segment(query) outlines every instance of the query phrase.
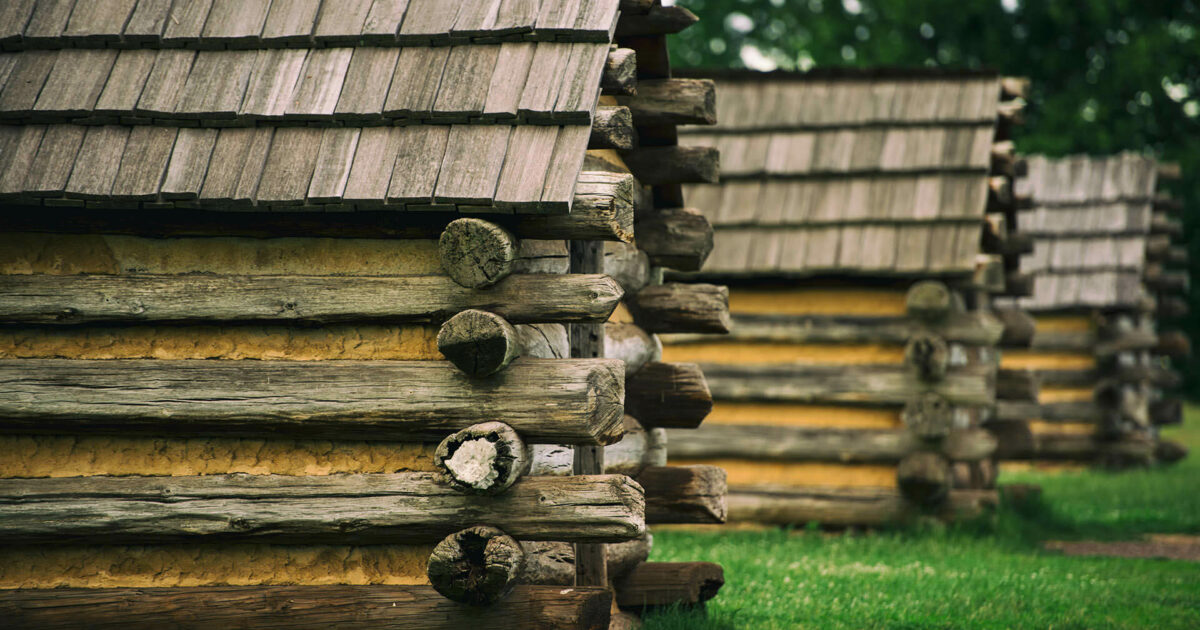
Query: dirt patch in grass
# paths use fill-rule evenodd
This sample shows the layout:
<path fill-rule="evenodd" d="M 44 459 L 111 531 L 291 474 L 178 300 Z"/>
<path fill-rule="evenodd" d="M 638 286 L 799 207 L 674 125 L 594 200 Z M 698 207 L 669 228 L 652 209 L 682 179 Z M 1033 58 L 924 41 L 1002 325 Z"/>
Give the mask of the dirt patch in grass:
<path fill-rule="evenodd" d="M 1156 558 L 1200 562 L 1200 536 L 1176 535 L 1149 535 L 1146 540 L 1106 542 L 1098 541 L 1048 541 L 1043 545 L 1046 550 L 1059 551 L 1068 556 L 1098 556 L 1132 558 Z"/>

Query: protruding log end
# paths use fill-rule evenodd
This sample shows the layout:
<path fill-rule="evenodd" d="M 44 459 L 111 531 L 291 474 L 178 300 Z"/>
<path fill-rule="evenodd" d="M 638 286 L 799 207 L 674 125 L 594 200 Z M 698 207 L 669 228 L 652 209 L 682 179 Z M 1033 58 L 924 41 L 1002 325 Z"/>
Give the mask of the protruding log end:
<path fill-rule="evenodd" d="M 943 282 L 930 280 L 916 283 L 908 290 L 906 303 L 907 311 L 910 316 L 928 322 L 935 322 L 944 318 L 950 314 L 954 307 L 954 298 L 949 288 Z"/>
<path fill-rule="evenodd" d="M 905 362 L 914 369 L 921 380 L 928 382 L 934 382 L 942 380 L 946 375 L 949 363 L 949 347 L 945 340 L 936 334 L 918 333 L 909 339 L 905 348 Z"/>
<path fill-rule="evenodd" d="M 663 283 L 665 284 L 645 287 L 628 301 L 627 305 L 636 323 L 645 330 L 652 333 L 728 333 L 732 325 L 727 287 L 709 284 Z"/>
<path fill-rule="evenodd" d="M 931 452 L 918 452 L 909 455 L 900 462 L 897 468 L 897 480 L 899 488 L 904 496 L 918 505 L 929 507 L 936 506 L 946 498 L 953 482 L 953 474 L 948 461 L 939 454 Z"/>
<path fill-rule="evenodd" d="M 954 410 L 950 402 L 942 396 L 933 392 L 925 392 L 918 397 L 907 402 L 901 413 L 901 419 L 904 425 L 918 437 L 929 440 L 943 438 L 949 433 L 953 425 Z"/>
<path fill-rule="evenodd" d="M 616 48 L 609 51 L 601 79 L 601 90 L 606 94 L 628 95 L 636 94 L 637 81 L 636 76 L 636 53 L 633 49 L 625 48 Z"/>
<path fill-rule="evenodd" d="M 1160 440 L 1155 447 L 1155 457 L 1160 463 L 1171 464 L 1180 461 L 1189 454 L 1189 450 L 1184 444 L 1169 440 Z"/>
<path fill-rule="evenodd" d="M 513 326 L 498 315 L 480 310 L 470 309 L 457 314 L 442 324 L 437 337 L 438 347 L 443 356 L 468 375 L 479 377 L 487 376 L 503 370 L 520 353 L 521 343 Z"/>
<path fill-rule="evenodd" d="M 439 239 L 439 249 L 443 270 L 459 285 L 470 288 L 483 288 L 495 284 L 510 274 L 517 258 L 517 245 L 515 237 L 502 227 L 487 221 L 475 218 L 461 218 L 448 224 Z"/>
<path fill-rule="evenodd" d="M 434 462 L 454 488 L 467 492 L 492 495 L 502 493 L 514 484 L 521 476 L 529 471 L 531 459 L 523 441 L 514 429 L 502 422 L 487 422 L 468 427 L 453 434 L 440 443 L 435 453 Z"/>
<path fill-rule="evenodd" d="M 1003 323 L 1004 327 L 999 346 L 1017 348 L 1031 346 L 1036 329 L 1036 320 L 1026 312 L 1015 308 L 994 309 L 993 314 Z"/>
<path fill-rule="evenodd" d="M 647 428 L 696 428 L 712 410 L 713 399 L 702 370 L 694 363 L 671 363 L 653 361 L 645 363 L 640 370 L 626 381 L 625 410 Z"/>
<path fill-rule="evenodd" d="M 1040 394 L 1040 378 L 1035 370 L 1025 369 L 1001 369 L 997 371 L 996 388 L 996 398 L 1002 400 L 1032 402 L 1037 402 Z"/>
<path fill-rule="evenodd" d="M 605 324 L 604 347 L 604 357 L 621 359 L 625 364 L 625 373 L 627 380 L 631 377 L 647 363 L 661 359 L 662 345 L 657 336 L 648 333 L 635 324 L 613 322 L 609 322 Z"/>
<path fill-rule="evenodd" d="M 1170 398 L 1152 401 L 1149 406 L 1149 416 L 1152 424 L 1160 426 L 1181 424 L 1183 416 L 1182 411 L 1182 402 L 1178 399 Z"/>
<path fill-rule="evenodd" d="M 709 221 L 699 210 L 691 208 L 673 208 L 647 212 L 639 214 L 635 226 L 636 241 L 639 248 L 647 253 L 652 264 L 682 271 L 699 271 L 713 249 L 713 229 Z"/>
<path fill-rule="evenodd" d="M 1187 358 L 1191 353 L 1191 344 L 1190 339 L 1186 334 L 1181 331 L 1167 331 L 1159 333 L 1156 353 L 1173 358 Z"/>
<path fill-rule="evenodd" d="M 496 602 L 506 595 L 521 574 L 524 556 L 521 546 L 512 538 L 495 528 L 484 526 L 475 526 L 450 535 L 437 545 L 430 556 L 427 566 L 427 575 L 433 588 L 447 598 L 458 602 L 475 605 L 486 605 Z"/>
<path fill-rule="evenodd" d="M 997 450 L 997 440 L 992 434 L 982 428 L 974 427 L 970 428 L 953 430 L 944 438 L 941 444 L 941 453 L 954 462 L 978 462 L 990 458 Z"/>

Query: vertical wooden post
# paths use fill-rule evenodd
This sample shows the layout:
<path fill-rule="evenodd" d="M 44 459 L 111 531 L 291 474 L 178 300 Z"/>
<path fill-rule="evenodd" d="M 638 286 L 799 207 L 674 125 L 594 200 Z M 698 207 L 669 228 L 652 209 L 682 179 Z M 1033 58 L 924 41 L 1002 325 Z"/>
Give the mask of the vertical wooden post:
<path fill-rule="evenodd" d="M 607 586 L 608 582 L 604 544 L 575 544 L 576 586 Z M 569 328 L 570 353 L 572 358 L 598 358 L 604 355 L 604 325 L 600 323 L 571 324 Z M 570 241 L 570 273 L 603 273 L 604 248 L 601 241 Z M 604 470 L 604 448 L 595 446 L 577 446 L 574 451 L 573 473 L 577 475 L 586 474 L 602 474 Z"/>

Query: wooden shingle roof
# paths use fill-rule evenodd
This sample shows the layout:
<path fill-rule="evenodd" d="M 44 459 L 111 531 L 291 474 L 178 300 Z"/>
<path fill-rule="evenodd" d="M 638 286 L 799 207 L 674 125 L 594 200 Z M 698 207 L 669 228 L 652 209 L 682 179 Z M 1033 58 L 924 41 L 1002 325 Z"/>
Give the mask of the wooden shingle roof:
<path fill-rule="evenodd" d="M 1001 92 L 999 75 L 984 73 L 915 73 L 904 74 L 828 73 L 810 75 L 737 73 L 718 76 L 717 105 L 721 123 L 716 127 L 689 129 L 687 142 L 718 147 L 722 158 L 721 184 L 690 186 L 689 202 L 708 209 L 715 229 L 715 247 L 702 273 L 717 276 L 794 276 L 835 274 L 898 275 L 963 274 L 973 271 L 980 248 L 981 221 L 987 202 L 988 178 Z"/>
<path fill-rule="evenodd" d="M 584 156 L 620 0 L 355 0 L 288 2 L 225 0 L 116 0 L 45 2 L 17 0 L 0 6 L 0 76 L 0 202 L 19 205 L 226 209 L 232 207 L 302 207 L 316 210 L 393 209 L 567 213 Z"/>
<path fill-rule="evenodd" d="M 1031 198 L 1034 207 L 1021 213 L 1019 220 L 1022 231 L 1035 237 L 1034 252 L 1021 257 L 1021 271 L 1034 277 L 1034 295 L 1020 300 L 1021 307 L 1031 310 L 1052 310 L 1079 307 L 1112 308 L 1134 306 L 1146 295 L 1142 279 L 1146 259 L 1146 243 L 1150 230 L 1157 176 L 1156 160 L 1131 153 L 1099 158 L 1081 156 L 1053 159 L 1042 156 L 1029 156 L 1027 175 L 1016 181 L 1017 195 Z"/>

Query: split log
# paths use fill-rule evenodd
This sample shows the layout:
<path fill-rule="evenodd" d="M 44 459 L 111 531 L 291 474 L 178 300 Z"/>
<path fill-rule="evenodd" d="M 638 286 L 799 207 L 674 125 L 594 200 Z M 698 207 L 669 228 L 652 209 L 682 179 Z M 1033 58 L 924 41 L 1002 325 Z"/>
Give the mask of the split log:
<path fill-rule="evenodd" d="M 906 297 L 906 309 L 908 314 L 916 319 L 928 322 L 936 322 L 948 316 L 955 308 L 954 296 L 946 285 L 940 281 L 928 280 L 915 283 L 908 291 Z"/>
<path fill-rule="evenodd" d="M 622 611 L 618 609 L 612 614 L 608 630 L 640 630 L 644 627 L 640 616 L 634 613 Z"/>
<path fill-rule="evenodd" d="M 308 628 L 337 628 L 341 630 L 375 630 L 379 628 L 425 628 L 431 630 L 457 630 L 478 626 L 483 618 L 490 629 L 545 628 L 584 630 L 604 630 L 608 627 L 613 594 L 604 587 L 516 587 L 508 597 L 482 611 L 443 598 L 430 586 L 322 585 L 318 586 L 212 586 L 206 587 L 29 589 L 0 591 L 0 607 L 7 627 L 15 629 L 63 630 L 83 627 L 136 630 L 155 630 L 168 627 L 188 630 L 272 628 L 281 630 Z"/>
<path fill-rule="evenodd" d="M 460 218 L 448 224 L 439 238 L 439 251 L 442 268 L 455 282 L 464 287 L 477 289 L 489 287 L 508 276 L 512 271 L 517 252 L 517 241 L 508 231 L 497 225 L 478 218 Z"/>
<path fill-rule="evenodd" d="M 728 302 L 728 287 L 706 284 L 663 283 L 665 284 L 645 287 L 627 301 L 627 306 L 637 324 L 649 333 L 729 333 L 731 325 Z"/>
<path fill-rule="evenodd" d="M 673 208 L 669 209 L 659 209 L 638 213 L 635 225 L 636 242 L 639 249 L 645 251 L 653 265 L 683 271 L 699 271 L 713 249 L 713 229 L 707 218 L 698 210 L 691 208 Z"/>
<path fill-rule="evenodd" d="M 498 375 L 472 380 L 446 361 L 220 361 L 19 359 L 0 361 L 0 429 L 29 433 L 194 435 L 276 437 L 283 434 L 304 439 L 438 441 L 451 432 L 500 417 L 530 442 L 605 444 L 620 439 L 624 391 L 623 365 L 618 361 L 605 359 L 569 360 L 522 359 Z"/>
<path fill-rule="evenodd" d="M 1036 329 L 1036 320 L 1026 312 L 1015 308 L 998 308 L 991 312 L 1000 320 L 1004 327 L 998 345 L 1003 347 L 1018 348 L 1029 347 L 1033 342 Z"/>
<path fill-rule="evenodd" d="M 604 357 L 612 359 L 620 359 L 625 365 L 625 374 L 627 380 L 634 376 L 647 362 L 660 361 L 662 353 L 662 345 L 657 336 L 648 333 L 634 324 L 609 322 L 605 324 L 605 344 Z"/>
<path fill-rule="evenodd" d="M 1149 288 L 1162 292 L 1186 294 L 1188 285 L 1188 276 L 1186 271 L 1164 270 L 1161 265 L 1156 263 L 1147 264 L 1144 274 L 1144 281 Z"/>
<path fill-rule="evenodd" d="M 905 363 L 914 370 L 920 380 L 930 382 L 939 381 L 946 376 L 950 353 L 948 344 L 943 339 L 936 335 L 921 333 L 908 340 L 905 347 Z"/>
<path fill-rule="evenodd" d="M 818 404 L 879 405 L 904 405 L 917 393 L 929 391 L 939 394 L 955 405 L 972 406 L 986 406 L 994 404 L 994 368 L 987 366 L 965 366 L 947 374 L 945 379 L 933 384 L 921 382 L 906 366 L 878 365 L 811 365 L 799 364 L 761 365 L 733 365 L 705 363 L 700 365 L 714 398 L 720 400 L 800 402 Z"/>
<path fill-rule="evenodd" d="M 1024 369 L 1020 370 L 1001 369 L 997 371 L 996 391 L 996 399 L 1037 402 L 1040 392 L 1040 380 L 1036 371 Z"/>
<path fill-rule="evenodd" d="M 1094 435 L 1039 433 L 1034 435 L 1034 449 L 1031 459 L 1043 460 L 1092 462 L 1115 467 L 1122 467 L 1130 465 L 1149 465 L 1154 457 L 1155 444 L 1153 440 L 1132 436 L 1125 436 L 1116 440 L 1106 440 Z"/>
<path fill-rule="evenodd" d="M 1001 400 L 996 403 L 995 420 L 1017 420 L 1021 421 L 1038 420 L 1049 422 L 1098 422 L 1102 420 L 1102 412 L 1094 401 L 1089 401 L 1041 404 L 1035 403 L 1007 401 Z"/>
<path fill-rule="evenodd" d="M 1165 464 L 1171 464 L 1179 461 L 1188 456 L 1189 451 L 1188 447 L 1178 442 L 1170 440 L 1160 440 L 1155 447 L 1154 455 L 1156 460 Z"/>
<path fill-rule="evenodd" d="M 1004 325 L 990 313 L 977 311 L 954 313 L 934 324 L 925 324 L 903 316 L 895 317 L 828 315 L 731 314 L 731 331 L 722 341 L 809 343 L 869 343 L 902 344 L 915 335 L 928 332 L 941 336 L 947 341 L 977 346 L 993 346 L 1000 340 Z M 711 335 L 671 335 L 671 343 L 710 343 L 713 339 Z"/>
<path fill-rule="evenodd" d="M 601 77 L 601 89 L 604 94 L 623 95 L 635 94 L 637 90 L 637 71 L 636 52 L 628 48 L 614 48 L 609 51 Z"/>
<path fill-rule="evenodd" d="M 636 95 L 618 97 L 618 103 L 629 108 L 632 112 L 635 124 L 639 126 L 690 125 L 712 125 L 716 123 L 715 98 L 715 83 L 709 79 L 694 79 L 672 78 L 639 82 Z"/>
<path fill-rule="evenodd" d="M 899 489 L 905 497 L 922 506 L 931 506 L 936 505 L 945 499 L 952 485 L 953 479 L 948 461 L 939 454 L 928 452 L 917 452 L 907 456 L 897 465 L 897 481 Z"/>
<path fill-rule="evenodd" d="M 457 314 L 442 324 L 437 337 L 438 348 L 444 357 L 469 376 L 481 377 L 492 375 L 506 368 L 519 354 L 521 345 L 515 329 L 501 317 L 492 313 L 471 308 Z"/>
<path fill-rule="evenodd" d="M 701 369 L 695 363 L 668 363 L 653 361 L 645 363 L 642 368 L 626 380 L 625 394 L 625 408 L 627 413 L 635 418 L 646 428 L 696 428 L 712 410 L 713 398 Z"/>
<path fill-rule="evenodd" d="M 719 152 L 713 147 L 681 146 L 643 146 L 632 150 L 622 152 L 622 156 L 632 173 L 641 184 L 652 185 L 694 183 L 714 183 L 718 182 L 719 166 Z M 643 89 L 644 81 L 639 87 L 639 92 Z M 635 123 L 638 116 L 635 111 Z"/>
<path fill-rule="evenodd" d="M 1095 343 L 1093 352 L 1098 359 L 1110 359 L 1126 353 L 1139 351 L 1154 350 L 1159 345 L 1159 338 L 1154 332 L 1135 329 L 1116 329 L 1102 332 L 1103 339 Z"/>
<path fill-rule="evenodd" d="M 1012 179 L 1005 176 L 988 176 L 988 196 L 985 211 L 989 213 L 1001 213 L 1013 211 L 1015 202 Z"/>
<path fill-rule="evenodd" d="M 1023 459 L 1031 456 L 1035 447 L 1033 434 L 1027 420 L 997 420 L 993 419 L 986 424 L 986 429 L 995 437 L 997 444 L 995 456 L 999 460 L 1018 459 Z"/>
<path fill-rule="evenodd" d="M 598 106 L 593 117 L 591 132 L 588 149 L 632 149 L 636 144 L 636 133 L 634 129 L 632 116 L 627 107 Z"/>
<path fill-rule="evenodd" d="M 427 576 L 436 591 L 452 601 L 474 605 L 490 605 L 500 600 L 511 591 L 522 570 L 524 554 L 519 543 L 498 529 L 486 526 L 474 526 L 450 535 L 437 544 L 427 561 Z"/>
<path fill-rule="evenodd" d="M 640 565 L 629 574 L 614 583 L 617 605 L 625 609 L 641 609 L 663 606 L 693 606 L 700 605 L 716 596 L 725 581 L 721 565 L 708 562 L 669 563 L 663 562 L 648 562 Z"/>
<path fill-rule="evenodd" d="M 323 476 L 231 475 L 164 477 L 92 477 L 0 480 L 0 500 L 6 517 L 0 520 L 0 535 L 7 544 L 161 544 L 179 542 L 241 541 L 282 544 L 432 544 L 474 522 L 485 522 L 521 539 L 599 542 L 628 540 L 644 533 L 644 499 L 642 490 L 624 475 L 597 475 L 558 477 L 526 477 L 500 496 L 467 496 L 442 482 L 438 473 L 404 473 L 396 474 L 343 474 Z"/>
<path fill-rule="evenodd" d="M 520 477 L 529 471 L 531 460 L 525 444 L 515 430 L 503 423 L 494 421 L 474 425 L 454 433 L 440 443 L 435 453 L 434 462 L 452 487 L 468 493 L 494 495 L 502 493 L 512 486 Z"/>
<path fill-rule="evenodd" d="M 1181 212 L 1184 208 L 1184 204 L 1178 199 L 1174 198 L 1169 194 L 1160 192 L 1154 196 L 1153 203 L 1153 209 L 1174 213 Z"/>
<path fill-rule="evenodd" d="M 663 6 L 655 1 L 648 14 L 635 17 L 622 15 L 617 24 L 616 37 L 634 37 L 667 35 L 680 32 L 698 21 L 698 17 L 684 7 L 678 6 Z"/>
<path fill-rule="evenodd" d="M 731 521 L 786 525 L 800 525 L 812 523 L 836 527 L 878 527 L 901 524 L 915 517 L 930 514 L 944 521 L 964 520 L 979 517 L 993 510 L 998 503 L 998 494 L 993 490 L 950 490 L 945 501 L 930 513 L 905 500 L 898 490 L 878 488 L 795 488 L 764 485 L 731 489 L 728 499 Z"/>
<path fill-rule="evenodd" d="M 1159 162 L 1157 165 L 1157 177 L 1166 180 L 1178 180 L 1182 178 L 1182 169 L 1180 163 L 1176 162 Z"/>
<path fill-rule="evenodd" d="M 635 479 L 645 490 L 647 524 L 724 523 L 726 518 L 725 496 L 727 492 L 726 474 L 723 468 L 712 466 L 662 466 L 645 468 Z"/>
<path fill-rule="evenodd" d="M 633 296 L 649 283 L 651 270 L 649 259 L 646 253 L 633 244 L 616 242 L 605 242 L 604 273 L 617 281 L 626 295 Z"/>
<path fill-rule="evenodd" d="M 1186 317 L 1190 310 L 1187 302 L 1181 298 L 1174 296 L 1159 296 L 1157 303 L 1156 316 L 1161 319 L 1176 319 Z"/>
<path fill-rule="evenodd" d="M 1149 406 L 1149 414 L 1152 424 L 1160 426 L 1181 424 L 1183 417 L 1183 406 L 1181 400 L 1174 398 L 1168 398 L 1152 401 Z"/>
<path fill-rule="evenodd" d="M 574 546 L 567 543 L 539 541 L 522 541 L 521 546 L 524 551 L 525 559 L 524 568 L 518 583 L 544 585 L 573 586 L 575 579 L 575 561 Z M 648 558 L 652 545 L 652 536 L 649 531 L 635 539 L 606 545 L 607 572 L 612 579 L 617 579 L 627 574 Z"/>
<path fill-rule="evenodd" d="M 923 439 L 940 439 L 946 436 L 954 425 L 954 407 L 945 397 L 933 392 L 924 392 L 907 401 L 901 413 L 901 420 L 905 427 L 917 437 Z"/>
<path fill-rule="evenodd" d="M 149 275 L 129 276 L 101 275 L 0 275 L 0 322 L 11 324 L 73 324 L 119 322 L 176 322 L 205 323 L 258 321 L 327 323 L 361 321 L 414 322 L 441 321 L 465 309 L 476 308 L 492 311 L 512 323 L 544 323 L 606 320 L 624 295 L 617 283 L 604 275 L 517 274 L 486 290 L 467 289 L 443 276 L 346 277 L 302 276 Z"/>

